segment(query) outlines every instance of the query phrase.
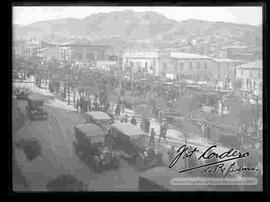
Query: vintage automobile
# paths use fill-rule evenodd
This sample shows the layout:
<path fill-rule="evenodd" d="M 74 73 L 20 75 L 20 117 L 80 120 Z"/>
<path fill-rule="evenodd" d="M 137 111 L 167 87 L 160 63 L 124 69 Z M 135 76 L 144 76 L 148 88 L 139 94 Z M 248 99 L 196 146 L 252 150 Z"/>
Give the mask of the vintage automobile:
<path fill-rule="evenodd" d="M 24 100 L 26 100 L 28 98 L 28 94 L 29 94 L 26 89 L 16 89 L 15 91 L 15 95 L 17 99 Z"/>
<path fill-rule="evenodd" d="M 98 125 L 104 130 L 108 129 L 111 123 L 111 121 L 112 121 L 110 116 L 104 112 L 100 111 L 93 111 L 89 112 L 86 112 L 86 116 L 85 123 L 93 123 Z"/>
<path fill-rule="evenodd" d="M 94 171 L 98 172 L 107 169 L 117 168 L 119 164 L 119 159 L 116 153 L 110 152 L 106 147 L 104 143 L 105 138 L 105 134 L 103 129 L 97 125 L 92 123 L 88 123 L 86 124 L 82 124 L 74 126 L 75 133 L 76 139 L 73 143 L 75 150 L 76 153 L 81 159 L 83 161 L 90 167 L 94 169 Z"/>
<path fill-rule="evenodd" d="M 27 101 L 28 99 L 28 105 L 26 107 L 26 111 L 28 115 L 31 120 L 42 119 L 46 119 L 48 118 L 48 114 L 43 108 L 44 103 L 42 98 L 38 95 L 34 94 L 30 94 L 32 95 L 29 95 Z"/>
<path fill-rule="evenodd" d="M 105 140 L 107 146 L 112 150 L 120 151 L 122 157 L 129 161 L 135 165 L 137 169 L 142 170 L 150 168 L 159 165 L 164 165 L 162 159 L 162 155 L 153 148 L 148 146 L 148 137 L 140 128 L 129 123 L 115 123 L 111 125 Z"/>

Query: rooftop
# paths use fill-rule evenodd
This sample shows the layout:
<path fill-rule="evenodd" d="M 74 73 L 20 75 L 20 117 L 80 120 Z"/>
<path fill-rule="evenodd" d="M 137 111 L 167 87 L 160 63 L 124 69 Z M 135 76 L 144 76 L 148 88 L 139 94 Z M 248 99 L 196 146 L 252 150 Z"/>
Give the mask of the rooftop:
<path fill-rule="evenodd" d="M 97 111 L 93 111 L 91 112 L 87 112 L 86 114 L 94 119 L 99 120 L 110 120 L 110 118 L 105 112 Z"/>
<path fill-rule="evenodd" d="M 98 126 L 94 124 L 88 123 L 86 124 L 82 124 L 74 126 L 74 128 L 75 128 L 80 131 L 87 135 L 88 136 L 95 136 L 104 135 L 104 131 Z"/>
<path fill-rule="evenodd" d="M 217 62 L 237 62 L 237 60 L 234 60 L 226 58 L 215 58 L 213 59 Z"/>
<path fill-rule="evenodd" d="M 74 40 L 70 40 L 63 43 L 59 44 L 59 46 L 100 46 L 107 47 L 107 45 L 103 44 L 96 44 L 90 43 L 92 42 L 86 39 L 72 39 Z"/>
<path fill-rule="evenodd" d="M 158 56 L 158 52 L 154 50 L 127 50 L 123 55 L 127 57 L 134 58 L 157 58 Z"/>
<path fill-rule="evenodd" d="M 115 123 L 111 125 L 111 127 L 116 129 L 122 133 L 129 136 L 137 136 L 143 134 L 143 132 L 139 127 L 134 125 L 130 123 Z"/>
<path fill-rule="evenodd" d="M 210 59 L 212 58 L 207 56 L 201 55 L 188 53 L 182 52 L 171 52 L 171 57 L 175 58 L 179 58 L 182 59 L 180 58 L 187 59 L 196 59 L 194 58 L 199 59 Z"/>
<path fill-rule="evenodd" d="M 258 69 L 262 69 L 262 60 L 257 60 L 259 61 L 255 61 L 248 63 L 237 66 L 236 68 L 247 69 L 252 69 L 254 68 Z"/>

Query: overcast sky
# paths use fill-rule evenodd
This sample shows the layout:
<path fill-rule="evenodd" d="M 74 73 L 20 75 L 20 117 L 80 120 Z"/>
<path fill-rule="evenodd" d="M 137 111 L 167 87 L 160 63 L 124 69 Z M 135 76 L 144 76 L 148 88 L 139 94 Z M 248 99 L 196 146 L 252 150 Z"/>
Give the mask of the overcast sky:
<path fill-rule="evenodd" d="M 105 13 L 113 11 L 120 11 L 130 9 L 141 12 L 144 11 L 155 11 L 167 17 L 178 21 L 185 20 L 191 18 L 210 21 L 220 21 L 238 23 L 243 24 L 260 25 L 262 22 L 262 7 L 106 7 L 66 6 L 53 7 L 49 6 L 45 7 L 41 6 L 33 7 L 28 7 L 13 7 L 13 23 L 21 25 L 24 25 L 39 21 L 71 17 L 76 18 L 83 18 L 92 14 L 101 12 Z"/>

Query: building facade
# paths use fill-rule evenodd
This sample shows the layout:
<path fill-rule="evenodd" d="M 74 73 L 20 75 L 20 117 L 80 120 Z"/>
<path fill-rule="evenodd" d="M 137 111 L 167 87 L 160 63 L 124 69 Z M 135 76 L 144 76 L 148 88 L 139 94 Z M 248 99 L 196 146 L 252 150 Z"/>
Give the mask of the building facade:
<path fill-rule="evenodd" d="M 123 63 L 123 68 L 132 67 L 134 71 L 141 71 L 146 72 L 158 76 L 167 77 L 175 79 L 187 79 L 201 81 L 207 81 L 212 80 L 221 81 L 227 78 L 234 79 L 235 77 L 234 67 L 240 63 L 236 60 L 226 59 L 218 59 L 207 56 L 182 52 L 175 49 L 161 49 L 159 50 L 129 50 L 124 52 L 122 57 Z"/>
<path fill-rule="evenodd" d="M 241 80 L 242 84 L 242 90 L 251 91 L 255 93 L 256 94 L 260 94 L 262 91 L 262 61 L 260 60 L 245 64 L 235 67 L 236 75 L 236 79 Z"/>
<path fill-rule="evenodd" d="M 134 72 L 140 72 L 149 73 L 154 75 L 158 75 L 159 73 L 158 69 L 159 63 L 158 59 L 159 59 L 158 51 L 156 50 L 148 50 L 142 51 L 138 50 L 134 49 L 136 50 L 125 50 L 122 55 L 121 60 L 122 58 L 122 69 L 124 70 L 131 67 Z"/>
<path fill-rule="evenodd" d="M 63 44 L 59 45 L 60 55 L 60 60 L 73 61 L 79 61 L 85 63 L 92 63 L 96 64 L 97 61 L 103 61 L 108 59 L 106 54 L 106 50 L 107 50 L 109 46 L 105 45 L 85 44 L 81 43 L 70 43 L 66 44 Z"/>

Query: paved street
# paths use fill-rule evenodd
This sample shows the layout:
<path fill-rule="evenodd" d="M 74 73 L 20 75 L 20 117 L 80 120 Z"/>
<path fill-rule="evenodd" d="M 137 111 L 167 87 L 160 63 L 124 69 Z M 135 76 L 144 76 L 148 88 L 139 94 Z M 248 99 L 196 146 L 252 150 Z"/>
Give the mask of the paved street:
<path fill-rule="evenodd" d="M 121 161 L 119 170 L 111 171 L 100 174 L 96 174 L 89 169 L 77 156 L 74 152 L 74 149 L 72 143 L 75 139 L 74 135 L 73 126 L 82 122 L 82 118 L 78 113 L 60 108 L 51 106 L 54 101 L 50 100 L 48 97 L 44 96 L 45 106 L 45 110 L 50 113 L 48 120 L 42 121 L 27 121 L 25 125 L 15 134 L 15 140 L 17 141 L 22 138 L 28 138 L 35 137 L 42 143 L 42 156 L 30 162 L 26 159 L 23 152 L 17 148 L 15 151 L 15 157 L 23 176 L 31 183 L 30 188 L 37 191 L 42 191 L 46 190 L 46 183 L 60 174 L 71 174 L 75 176 L 80 180 L 87 184 L 90 190 L 137 190 L 137 183 L 138 173 L 134 168 L 125 161 Z M 20 108 L 24 109 L 25 105 L 25 101 L 19 101 Z M 103 174 L 102 178 L 99 177 Z"/>
<path fill-rule="evenodd" d="M 24 154 L 21 150 L 15 149 L 15 155 L 16 161 L 21 172 L 28 182 L 31 182 L 30 189 L 43 191 L 46 190 L 46 183 L 60 174 L 71 174 L 75 176 L 86 184 L 89 190 L 137 190 L 137 185 L 139 172 L 134 167 L 122 159 L 120 163 L 120 169 L 97 174 L 90 170 L 78 157 L 75 153 L 72 142 L 75 140 L 73 126 L 77 124 L 83 123 L 83 116 L 74 110 L 73 106 L 69 106 L 65 103 L 54 98 L 49 94 L 39 89 L 31 84 L 21 84 L 36 93 L 42 93 L 45 104 L 45 109 L 49 114 L 48 120 L 40 121 L 32 121 L 28 120 L 25 124 L 15 135 L 16 142 L 22 138 L 29 138 L 33 137 L 37 138 L 42 145 L 42 156 L 30 162 L 25 158 Z M 162 142 L 159 146 L 159 150 L 164 154 L 163 159 L 165 163 L 169 164 L 166 153 L 170 147 L 169 145 L 175 145 L 184 144 L 184 137 L 180 132 L 169 128 L 167 139 L 168 137 L 169 143 Z M 201 152 L 210 145 L 203 139 L 197 136 L 189 137 L 188 143 L 191 145 L 197 146 Z M 151 124 L 155 129 L 158 135 L 159 133 L 159 125 L 155 120 L 151 120 Z M 23 111 L 26 105 L 26 101 L 19 100 L 19 106 Z M 127 109 L 125 113 L 134 114 L 134 112 Z M 218 150 L 225 151 L 225 147 Z"/>

